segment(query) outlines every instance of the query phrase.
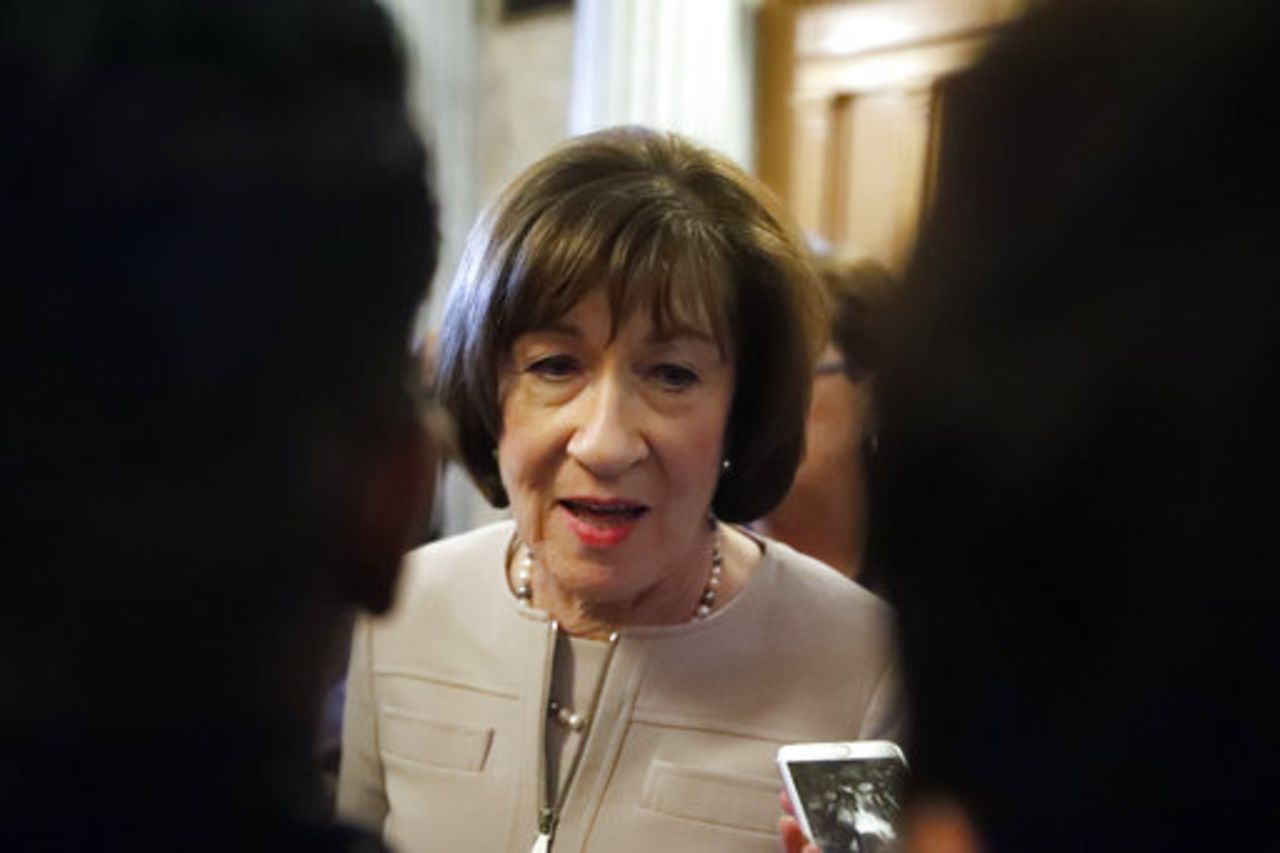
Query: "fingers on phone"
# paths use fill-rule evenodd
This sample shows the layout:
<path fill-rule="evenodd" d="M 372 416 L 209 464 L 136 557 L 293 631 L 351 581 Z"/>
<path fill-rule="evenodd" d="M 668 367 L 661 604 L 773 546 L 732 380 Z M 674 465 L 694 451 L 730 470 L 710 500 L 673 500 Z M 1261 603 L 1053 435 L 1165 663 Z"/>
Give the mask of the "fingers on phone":
<path fill-rule="evenodd" d="M 785 815 L 779 818 L 779 833 L 785 853 L 818 853 L 817 848 L 810 844 L 794 817 Z"/>

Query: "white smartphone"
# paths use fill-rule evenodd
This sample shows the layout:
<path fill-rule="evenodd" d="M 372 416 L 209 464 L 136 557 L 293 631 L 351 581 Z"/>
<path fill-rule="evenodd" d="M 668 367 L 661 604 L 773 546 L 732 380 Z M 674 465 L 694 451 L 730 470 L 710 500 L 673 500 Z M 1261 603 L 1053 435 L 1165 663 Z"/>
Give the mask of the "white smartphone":
<path fill-rule="evenodd" d="M 808 837 L 825 853 L 881 853 L 898 850 L 897 832 L 907 766 L 903 751 L 892 741 L 860 741 L 793 744 L 779 748 L 777 759 L 787 792 L 799 822 Z"/>

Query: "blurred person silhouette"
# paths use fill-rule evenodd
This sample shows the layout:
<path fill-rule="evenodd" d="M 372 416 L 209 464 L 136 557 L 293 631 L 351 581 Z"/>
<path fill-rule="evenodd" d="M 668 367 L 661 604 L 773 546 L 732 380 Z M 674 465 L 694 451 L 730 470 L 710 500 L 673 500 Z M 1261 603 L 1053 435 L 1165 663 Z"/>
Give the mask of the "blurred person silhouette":
<path fill-rule="evenodd" d="M 1272 3 L 1143 1 L 1052 5 L 1014 26 L 978 67 L 951 86 L 937 203 L 908 278 L 908 295 L 880 376 L 883 428 L 875 485 L 879 510 L 872 533 L 899 605 L 910 706 L 917 811 L 910 851 L 1256 850 L 1274 845 L 1273 767 L 1278 746 L 1271 687 L 1280 671 L 1280 646 L 1273 602 L 1260 588 L 1274 544 L 1271 498 L 1277 479 L 1277 319 L 1280 315 L 1280 135 L 1272 86 L 1280 71 L 1280 14 Z"/>
<path fill-rule="evenodd" d="M 402 61 L 390 26 L 374 3 L 357 0 L 282 0 L 245 4 L 140 0 L 123 3 L 6 1 L 0 4 L 0 99 L 7 124 L 0 138 L 0 255 L 3 259 L 4 514 L 9 548 L 0 603 L 0 667 L 6 675 L 0 714 L 0 849 L 324 850 L 379 849 L 362 834 L 326 825 L 309 765 L 329 658 L 350 605 L 387 609 L 412 520 L 428 497 L 424 466 L 429 441 L 414 403 L 408 344 L 412 318 L 434 268 L 438 237 L 423 148 L 406 116 Z"/>
<path fill-rule="evenodd" d="M 817 558 L 866 586 L 876 587 L 876 577 L 864 567 L 865 528 L 868 509 L 867 468 L 877 440 L 872 385 L 879 356 L 878 323 L 886 301 L 895 286 L 891 274 L 875 260 L 861 256 L 843 257 L 827 253 L 818 255 L 817 268 L 832 305 L 830 336 L 815 366 L 806 425 L 805 454 L 793 482 L 782 502 L 766 516 L 753 524 L 753 528 Z"/>
<path fill-rule="evenodd" d="M 438 403 L 435 390 L 436 358 L 436 336 L 432 333 L 420 337 L 412 351 L 421 379 L 417 384 L 422 414 L 431 441 L 428 445 L 423 470 L 429 483 L 427 500 L 422 502 L 420 513 L 411 524 L 407 547 L 411 550 L 440 538 L 442 504 L 448 499 L 440 493 L 443 466 L 456 460 L 453 424 Z M 346 697 L 346 674 L 352 626 L 349 621 L 342 633 L 343 639 L 333 658 L 327 681 L 331 685 L 324 700 L 316 753 L 316 763 L 320 771 L 326 805 L 330 812 L 335 807 L 340 758 L 343 716 Z M 440 500 L 430 500 L 437 494 Z"/>

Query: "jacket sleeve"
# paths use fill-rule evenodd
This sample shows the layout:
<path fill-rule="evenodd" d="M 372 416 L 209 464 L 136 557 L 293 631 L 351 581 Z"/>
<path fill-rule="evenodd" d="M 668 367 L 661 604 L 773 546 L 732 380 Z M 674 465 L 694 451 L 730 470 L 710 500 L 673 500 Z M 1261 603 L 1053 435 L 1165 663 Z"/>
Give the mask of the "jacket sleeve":
<path fill-rule="evenodd" d="M 904 706 L 901 682 L 896 660 L 891 660 L 882 672 L 872 693 L 871 699 L 864 712 L 859 736 L 863 739 L 879 739 L 900 742 L 905 733 Z"/>
<path fill-rule="evenodd" d="M 381 835 L 388 808 L 382 764 L 378 747 L 377 710 L 373 687 L 372 658 L 372 628 L 368 618 L 360 617 L 355 627 L 347 676 L 345 706 L 342 730 L 342 753 L 339 774 L 336 809 L 338 816 Z"/>

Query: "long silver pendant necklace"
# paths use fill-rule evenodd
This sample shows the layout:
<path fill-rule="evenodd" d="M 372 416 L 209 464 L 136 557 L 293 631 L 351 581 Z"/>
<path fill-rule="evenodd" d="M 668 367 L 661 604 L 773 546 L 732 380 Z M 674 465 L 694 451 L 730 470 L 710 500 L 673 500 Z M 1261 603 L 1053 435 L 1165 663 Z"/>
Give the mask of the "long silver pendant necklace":
<path fill-rule="evenodd" d="M 612 632 L 608 639 L 608 649 L 592 693 L 589 710 L 582 714 L 566 711 L 553 701 L 546 702 L 547 713 L 543 715 L 539 741 L 538 782 L 538 834 L 531 848 L 531 853 L 548 853 L 561 812 L 585 749 L 585 739 L 598 707 L 603 688 L 618 641 L 618 632 Z M 583 736 L 575 751 L 569 769 L 552 802 L 547 756 L 548 736 L 546 725 L 548 719 L 573 721 L 564 725 Z M 551 665 L 546 666 L 542 694 L 544 701 L 549 698 L 559 632 L 558 623 L 553 619 L 549 624 Z"/>
<path fill-rule="evenodd" d="M 618 641 L 618 632 L 612 632 L 608 638 L 609 647 L 593 692 L 589 710 L 582 713 L 562 706 L 549 698 L 559 631 L 558 623 L 554 619 L 549 623 L 551 663 L 545 669 L 542 695 L 546 710 L 542 720 L 538 754 L 538 833 L 529 853 L 549 853 L 559 817 L 586 747 L 586 741 Z M 553 720 L 582 737 L 575 751 L 569 769 L 552 802 L 547 757 L 547 719 Z M 715 604 L 721 586 L 722 566 L 718 529 L 713 539 L 710 573 L 692 617 L 696 621 L 707 618 Z M 531 605 L 534 557 L 526 545 L 515 575 L 515 594 L 524 605 Z M 715 523 L 713 518 L 709 524 L 715 531 Z"/>

